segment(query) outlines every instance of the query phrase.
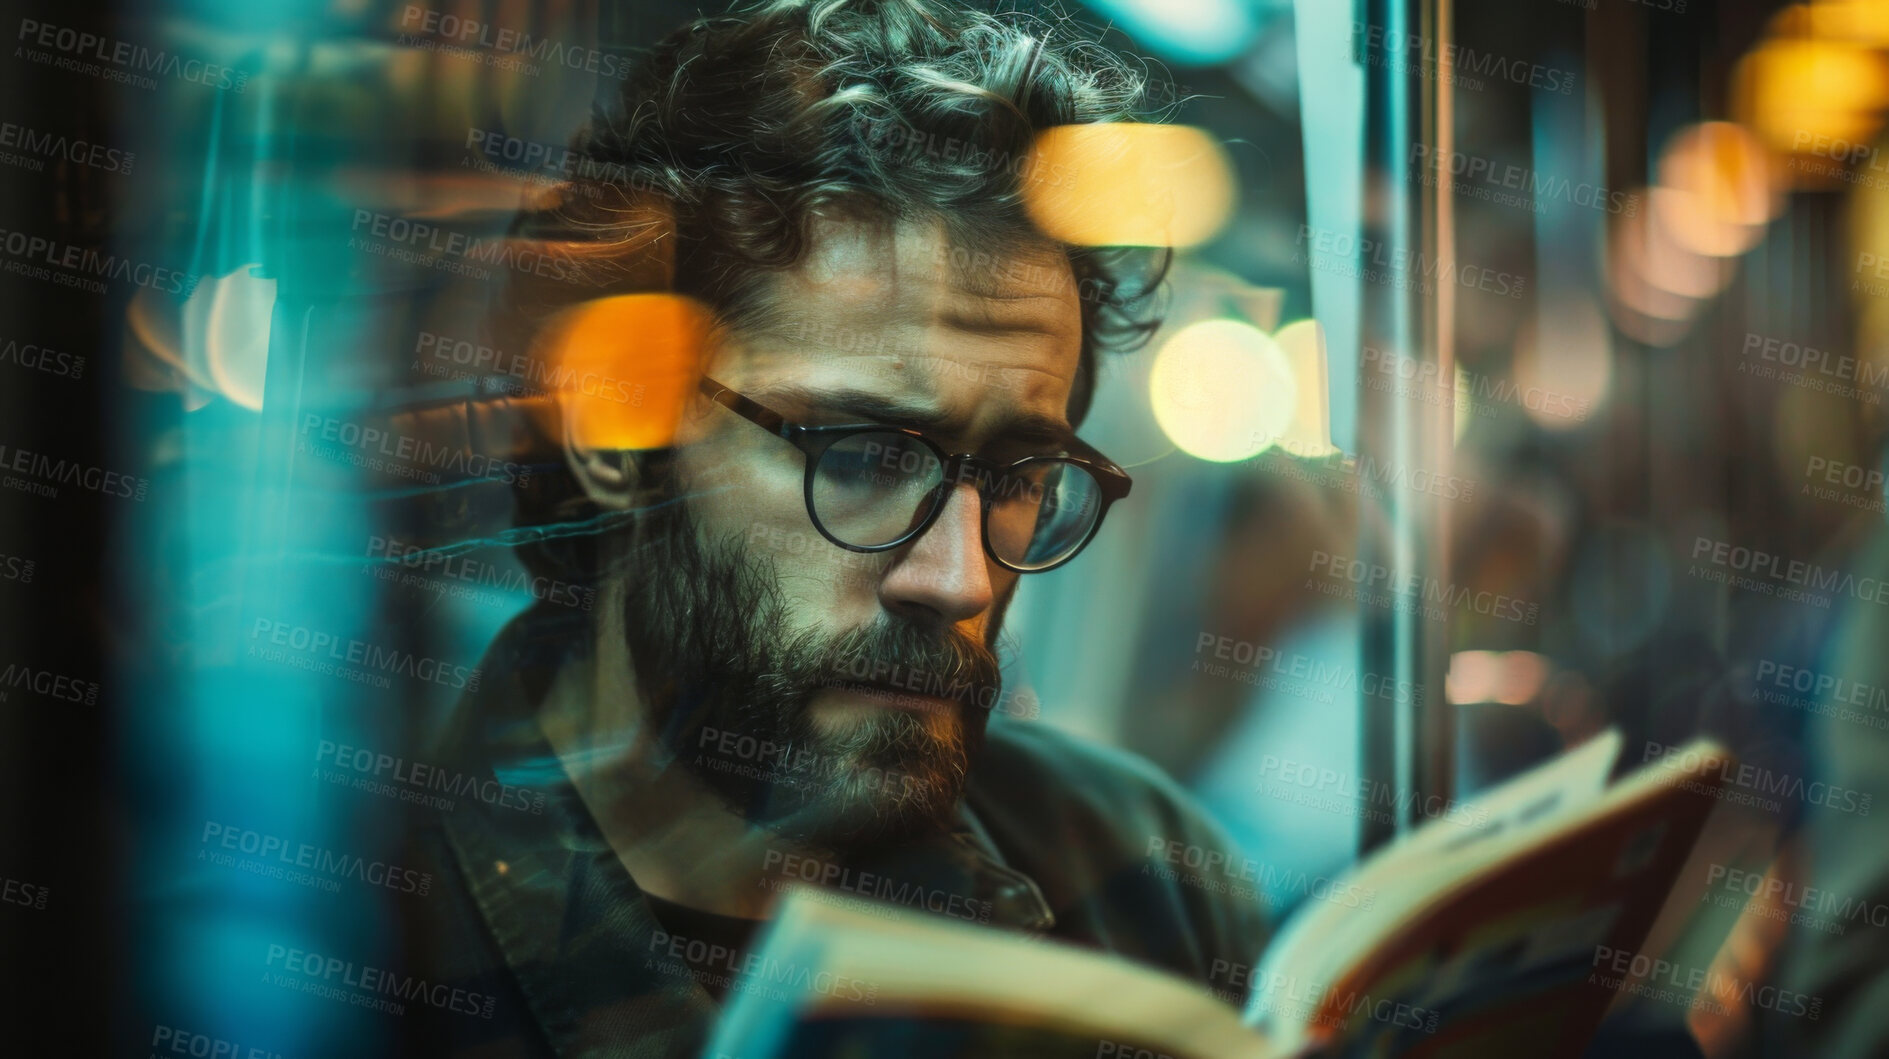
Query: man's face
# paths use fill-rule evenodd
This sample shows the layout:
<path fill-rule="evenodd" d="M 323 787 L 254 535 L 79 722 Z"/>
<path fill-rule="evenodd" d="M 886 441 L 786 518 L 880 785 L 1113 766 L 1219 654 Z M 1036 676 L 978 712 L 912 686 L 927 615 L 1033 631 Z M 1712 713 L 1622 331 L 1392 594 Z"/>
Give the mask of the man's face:
<path fill-rule="evenodd" d="M 892 551 L 855 554 L 825 541 L 809 520 L 802 492 L 806 458 L 791 444 L 704 400 L 679 441 L 674 474 L 685 500 L 647 529 L 668 542 L 631 574 L 630 638 L 639 678 L 664 738 L 677 757 L 750 818 L 805 841 L 828 844 L 888 838 L 942 825 L 957 799 L 998 689 L 993 647 L 1018 575 L 993 563 L 982 546 L 982 502 L 969 484 L 959 484 L 926 534 Z M 936 228 L 822 221 L 801 267 L 777 277 L 770 296 L 773 324 L 731 336 L 708 365 L 716 380 L 803 424 L 886 423 L 923 429 L 948 450 L 1007 460 L 1052 449 L 1070 432 L 1065 413 L 1079 361 L 1080 317 L 1073 277 L 1062 253 L 1046 245 L 994 256 L 951 247 Z M 929 693 L 952 687 L 972 689 L 959 699 Z"/>

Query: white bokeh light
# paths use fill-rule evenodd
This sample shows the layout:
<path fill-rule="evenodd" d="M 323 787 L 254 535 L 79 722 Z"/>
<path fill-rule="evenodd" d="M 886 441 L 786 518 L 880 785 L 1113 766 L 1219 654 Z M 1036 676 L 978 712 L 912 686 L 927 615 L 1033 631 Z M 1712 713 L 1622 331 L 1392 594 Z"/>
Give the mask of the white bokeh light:
<path fill-rule="evenodd" d="M 1292 423 L 1298 403 L 1298 387 L 1286 355 L 1272 338 L 1248 323 L 1221 319 L 1192 324 L 1174 335 L 1159 351 L 1150 377 L 1150 397 L 1157 423 L 1178 448 L 1202 460 L 1228 462 L 1252 458 L 1280 440 Z"/>

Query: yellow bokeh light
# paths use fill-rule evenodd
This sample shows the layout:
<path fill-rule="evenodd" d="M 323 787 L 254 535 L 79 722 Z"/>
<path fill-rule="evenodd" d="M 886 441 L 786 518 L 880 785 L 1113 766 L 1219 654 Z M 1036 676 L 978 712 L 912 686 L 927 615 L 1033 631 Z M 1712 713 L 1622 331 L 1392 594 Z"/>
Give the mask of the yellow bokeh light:
<path fill-rule="evenodd" d="M 1867 138 L 1878 125 L 1877 108 L 1889 99 L 1889 62 L 1875 51 L 1838 39 L 1802 38 L 1772 38 L 1742 58 L 1732 73 L 1735 112 L 1770 148 L 1782 152 L 1806 151 L 1820 137 L 1854 140 Z"/>
<path fill-rule="evenodd" d="M 1056 126 L 1040 135 L 1020 177 L 1026 203 L 1032 217 L 1047 234 L 1070 244 L 1098 246 L 1191 246 L 1207 241 L 1223 227 L 1235 207 L 1236 187 L 1230 163 L 1219 143 L 1205 131 L 1187 126 L 1127 123 Z"/>
<path fill-rule="evenodd" d="M 1889 47 L 1889 5 L 1877 0 L 1817 0 L 1816 4 L 1796 4 L 1779 13 L 1770 25 L 1770 34 L 1778 36 L 1803 36 L 1841 39 L 1872 47 L 1882 48 Z"/>
<path fill-rule="evenodd" d="M 1284 355 L 1296 382 L 1297 399 L 1293 415 L 1278 442 L 1279 447 L 1290 454 L 1304 458 L 1323 458 L 1341 451 L 1330 442 L 1329 385 L 1329 370 L 1323 330 L 1316 320 L 1304 319 L 1287 324 L 1272 337 Z"/>
<path fill-rule="evenodd" d="M 1889 301 L 1878 296 L 1880 280 L 1877 273 L 1889 259 L 1889 184 L 1872 180 L 1858 181 L 1852 194 L 1848 225 L 1848 248 L 1843 259 L 1856 329 L 1853 352 L 1857 360 L 1857 379 L 1867 385 L 1878 388 L 1889 375 Z M 1871 151 L 1882 152 L 1888 145 L 1876 145 Z"/>
<path fill-rule="evenodd" d="M 205 336 L 205 356 L 209 376 L 219 392 L 239 406 L 258 411 L 262 409 L 277 281 L 259 276 L 254 266 L 241 268 L 214 281 Z"/>
<path fill-rule="evenodd" d="M 1203 460 L 1229 462 L 1251 458 L 1282 439 L 1299 403 L 1298 388 L 1286 356 L 1274 340 L 1255 327 L 1240 321 L 1220 319 L 1191 324 L 1168 340 L 1157 355 L 1150 377 L 1150 398 L 1157 423 L 1178 448 Z"/>
<path fill-rule="evenodd" d="M 1783 204 L 1771 157 L 1755 136 L 1741 126 L 1728 122 L 1708 122 L 1688 128 L 1669 140 L 1658 166 L 1659 182 L 1650 194 L 1652 222 L 1681 249 L 1709 257 L 1724 257 L 1742 253 L 1754 245 Z M 1657 274 L 1657 263 L 1648 278 Z"/>
<path fill-rule="evenodd" d="M 672 445 L 682 414 L 698 386 L 711 322 L 708 312 L 690 299 L 668 294 L 633 294 L 594 300 L 567 312 L 549 327 L 539 347 L 544 359 L 555 366 L 554 379 L 570 437 L 579 444 L 596 449 L 654 449 Z"/>

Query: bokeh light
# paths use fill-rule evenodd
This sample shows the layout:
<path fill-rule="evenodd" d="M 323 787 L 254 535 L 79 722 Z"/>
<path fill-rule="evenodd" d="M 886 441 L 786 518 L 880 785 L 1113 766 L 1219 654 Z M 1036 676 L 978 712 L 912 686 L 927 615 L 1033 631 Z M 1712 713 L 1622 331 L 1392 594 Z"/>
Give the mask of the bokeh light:
<path fill-rule="evenodd" d="M 1285 357 L 1296 382 L 1297 402 L 1291 418 L 1278 442 L 1279 447 L 1290 454 L 1305 458 L 1320 458 L 1340 452 L 1330 439 L 1330 411 L 1329 366 L 1323 329 L 1314 319 L 1302 319 L 1285 325 L 1274 334 L 1273 339 Z"/>
<path fill-rule="evenodd" d="M 1875 110 L 1889 97 L 1889 64 L 1879 53 L 1841 40 L 1810 38 L 1773 38 L 1742 58 L 1732 74 L 1735 112 L 1769 147 L 1780 152 L 1804 151 L 1821 136 L 1853 140 L 1869 136 L 1881 120 Z"/>
<path fill-rule="evenodd" d="M 1025 200 L 1033 219 L 1049 234 L 1070 244 L 1098 246 L 1194 246 L 1216 235 L 1232 214 L 1237 193 L 1230 163 L 1219 143 L 1209 134 L 1193 127 L 1129 123 L 1053 127 L 1040 136 L 1022 174 Z"/>
<path fill-rule="evenodd" d="M 1175 61 L 1203 64 L 1216 63 L 1238 56 L 1248 48 L 1259 27 L 1254 4 L 1241 0 L 1097 0 L 1092 4 L 1123 29 Z"/>
<path fill-rule="evenodd" d="M 1271 336 L 1244 322 L 1221 319 L 1193 324 L 1174 335 L 1159 352 L 1150 377 L 1150 395 L 1156 420 L 1178 448 L 1205 461 L 1228 462 L 1251 458 L 1282 439 L 1299 404 L 1298 387 L 1285 354 Z"/>
<path fill-rule="evenodd" d="M 239 406 L 259 411 L 263 408 L 264 386 L 271 335 L 271 321 L 276 299 L 276 279 L 262 277 L 256 267 L 244 267 L 214 281 L 203 347 L 209 375 L 220 393 Z"/>
<path fill-rule="evenodd" d="M 650 449 L 666 447 L 673 443 L 680 418 L 700 379 L 711 319 L 707 311 L 691 299 L 669 294 L 636 294 L 597 299 L 571 310 L 548 328 L 540 346 L 544 359 L 555 367 L 555 384 L 572 440 L 597 449 Z"/>
<path fill-rule="evenodd" d="M 1570 295 L 1541 305 L 1537 317 L 1525 320 L 1518 336 L 1513 372 L 1522 409 L 1541 427 L 1556 430 L 1574 429 L 1589 420 L 1608 395 L 1613 376 L 1614 358 L 1610 333 L 1599 309 L 1590 299 Z"/>
<path fill-rule="evenodd" d="M 1755 136 L 1737 124 L 1719 121 L 1692 126 L 1671 138 L 1660 160 L 1658 185 L 1651 192 L 1651 213 L 1658 231 L 1683 249 L 1699 255 L 1722 257 L 1743 253 L 1756 243 L 1782 203 L 1774 185 L 1771 158 Z"/>

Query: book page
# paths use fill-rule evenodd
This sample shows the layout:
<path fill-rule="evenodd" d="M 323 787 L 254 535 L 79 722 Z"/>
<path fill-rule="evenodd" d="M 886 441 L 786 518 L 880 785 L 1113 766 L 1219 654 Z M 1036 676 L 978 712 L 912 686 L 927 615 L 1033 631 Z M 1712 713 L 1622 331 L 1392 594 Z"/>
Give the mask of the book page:
<path fill-rule="evenodd" d="M 1333 1008 L 1357 991 L 1414 1005 L 1450 1030 L 1486 1031 L 1503 1017 L 1513 1026 L 1526 1021 L 1527 1007 L 1549 997 L 1561 1005 L 1553 1018 L 1598 1018 L 1608 999 L 1568 994 L 1570 975 L 1577 980 L 1596 944 L 1631 945 L 1642 939 L 1711 807 L 1724 749 L 1701 739 L 1681 752 L 1640 770 L 1596 798 L 1561 800 L 1540 777 L 1523 777 L 1524 786 L 1492 800 L 1505 824 L 1498 835 L 1426 843 L 1423 858 L 1392 850 L 1357 873 L 1390 897 L 1356 919 L 1321 909 L 1262 965 L 1247 1014 L 1279 1047 L 1296 1048 L 1343 1025 L 1345 1033 L 1385 1034 L 1386 1027 L 1363 1026 Z M 1283 1006 L 1269 1003 L 1284 982 L 1313 997 L 1309 1002 Z"/>
<path fill-rule="evenodd" d="M 782 1040 L 788 1023 L 813 1019 L 950 1018 L 1056 1029 L 1098 1041 L 1140 1041 L 1178 1059 L 1266 1059 L 1273 1054 L 1261 1036 L 1242 1023 L 1237 1012 L 1195 983 L 1115 957 L 1072 946 L 896 911 L 867 915 L 797 891 L 788 895 L 760 950 L 764 963 L 810 971 L 808 983 L 840 976 L 868 987 L 869 1002 L 843 991 L 772 989 L 738 993 L 710 1052 L 756 1057 L 773 1054 L 764 1042 Z"/>
<path fill-rule="evenodd" d="M 1379 897 L 1368 909 L 1326 904 L 1306 907 L 1274 943 L 1260 964 L 1259 973 L 1273 981 L 1289 975 L 1312 979 L 1353 962 L 1374 941 L 1454 881 L 1480 870 L 1487 858 L 1465 855 L 1470 847 L 1535 828 L 1559 814 L 1592 802 L 1599 796 L 1618 757 L 1621 739 L 1618 729 L 1609 729 L 1599 736 L 1463 803 L 1459 811 L 1435 820 L 1369 858 L 1352 872 L 1346 881 Z"/>

